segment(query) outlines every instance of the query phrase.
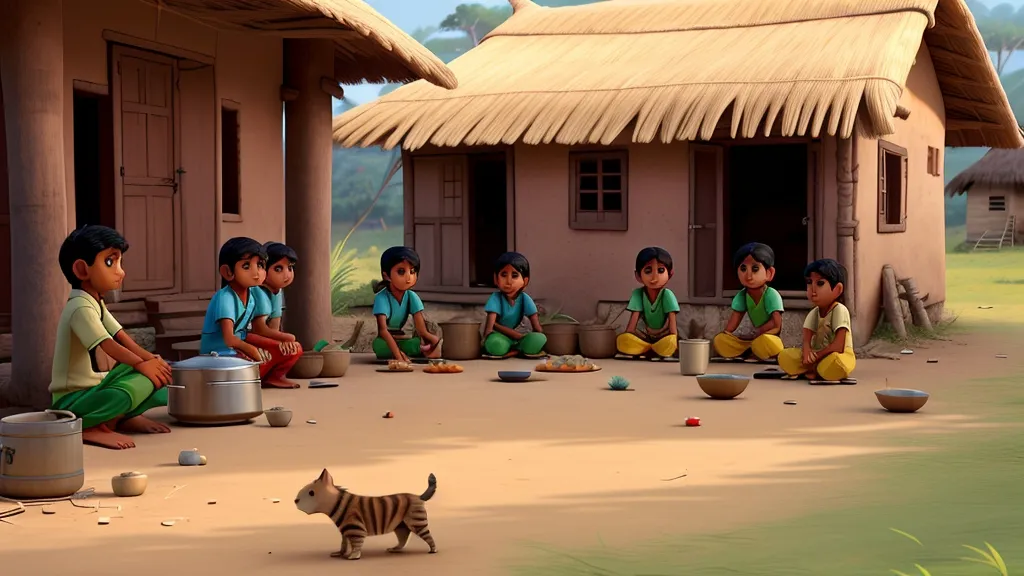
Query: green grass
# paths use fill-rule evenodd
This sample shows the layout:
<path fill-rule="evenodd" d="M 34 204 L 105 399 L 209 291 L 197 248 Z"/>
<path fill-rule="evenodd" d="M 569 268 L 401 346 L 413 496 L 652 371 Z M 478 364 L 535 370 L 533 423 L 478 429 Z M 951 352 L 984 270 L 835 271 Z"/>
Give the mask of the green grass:
<path fill-rule="evenodd" d="M 369 287 L 372 281 L 380 279 L 380 254 L 390 246 L 401 245 L 404 239 L 402 226 L 397 226 L 386 229 L 358 229 L 349 239 L 346 245 L 346 252 L 355 251 L 352 262 L 353 270 L 348 278 L 351 288 L 343 292 L 339 298 L 348 307 L 372 305 L 373 294 Z M 336 244 L 344 238 L 350 228 L 350 224 L 336 223 L 332 228 L 332 244 Z"/>
<path fill-rule="evenodd" d="M 1024 248 L 1013 248 L 995 252 L 968 252 L 947 254 L 947 297 L 946 308 L 958 317 L 957 324 L 976 328 L 982 326 L 1003 328 L 1024 323 L 1024 291 L 1021 287 L 1024 282 Z M 991 306 L 991 309 L 979 309 L 979 306 Z"/>
<path fill-rule="evenodd" d="M 620 549 L 599 546 L 577 551 L 532 550 L 521 563 L 508 569 L 510 574 L 536 576 L 650 576 L 717 575 L 788 576 L 804 575 L 857 576 L 894 573 L 968 576 L 999 575 L 993 567 L 962 559 L 975 554 L 964 545 L 985 549 L 990 542 L 1009 566 L 1009 574 L 1024 574 L 1024 517 L 1019 511 L 1020 479 L 1024 473 L 1024 436 L 1015 430 L 985 429 L 948 434 L 907 437 L 892 436 L 889 443 L 927 449 L 859 459 L 845 481 L 860 481 L 859 498 L 838 500 L 849 505 L 789 520 L 711 535 L 669 538 Z M 1017 378 L 968 381 L 956 399 L 959 409 L 992 414 L 991 420 L 1010 423 L 1021 420 L 1022 397 Z M 594 538 L 598 542 L 629 536 L 611 530 Z M 685 508 L 670 512 L 685 520 Z M 913 535 L 921 545 L 891 528 Z M 915 563 L 928 571 L 916 570 Z"/>

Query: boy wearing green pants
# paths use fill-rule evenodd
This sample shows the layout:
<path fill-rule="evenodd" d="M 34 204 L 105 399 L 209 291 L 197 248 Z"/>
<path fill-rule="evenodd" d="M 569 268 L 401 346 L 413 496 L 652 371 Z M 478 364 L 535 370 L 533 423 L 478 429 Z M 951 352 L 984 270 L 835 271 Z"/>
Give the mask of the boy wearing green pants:
<path fill-rule="evenodd" d="M 494 282 L 499 291 L 492 293 L 485 306 L 487 317 L 484 333 L 484 347 L 486 355 L 494 357 L 506 357 L 518 354 L 533 356 L 541 354 L 546 342 L 539 319 L 538 310 L 534 301 L 524 290 L 529 283 L 530 273 L 529 261 L 522 254 L 515 252 L 506 252 L 495 263 Z M 533 332 L 521 333 L 516 330 L 525 318 L 529 318 Z"/>

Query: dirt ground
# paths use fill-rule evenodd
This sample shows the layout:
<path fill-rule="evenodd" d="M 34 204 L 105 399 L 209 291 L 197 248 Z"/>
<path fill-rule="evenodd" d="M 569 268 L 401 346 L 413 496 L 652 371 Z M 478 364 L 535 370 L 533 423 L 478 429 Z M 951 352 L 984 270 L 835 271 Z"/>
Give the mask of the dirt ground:
<path fill-rule="evenodd" d="M 85 502 L 114 508 L 77 508 L 66 502 L 54 505 L 49 516 L 36 507 L 0 526 L 0 544 L 7 573 L 101 575 L 138 569 L 150 576 L 219 574 L 238 570 L 251 576 L 289 574 L 305 571 L 391 575 L 410 569 L 421 575 L 500 574 L 504 567 L 541 547 L 588 546 L 602 541 L 622 545 L 670 534 L 715 531 L 793 515 L 826 506 L 850 504 L 857 481 L 870 481 L 870 471 L 857 466 L 860 456 L 896 449 L 883 440 L 979 425 L 980 415 L 962 414 L 944 394 L 968 379 L 1009 374 L 1021 368 L 1021 358 L 995 359 L 995 335 L 973 334 L 931 344 L 900 360 L 864 359 L 857 363 L 857 386 L 819 387 L 793 382 L 757 380 L 735 401 L 707 400 L 692 378 L 678 375 L 678 364 L 605 360 L 597 374 L 535 375 L 532 382 L 515 384 L 495 381 L 496 369 L 531 368 L 535 361 L 470 361 L 460 375 L 378 374 L 366 358 L 359 358 L 336 389 L 265 390 L 264 407 L 283 405 L 296 412 L 290 428 L 270 429 L 262 416 L 249 425 L 214 428 L 175 427 L 169 435 L 136 438 L 140 448 L 121 453 L 85 447 L 87 482 L 99 495 Z M 361 495 L 424 491 L 428 473 L 437 474 L 437 494 L 427 505 L 439 554 L 426 555 L 426 546 L 414 537 L 404 554 L 388 555 L 394 536 L 370 538 L 358 563 L 329 558 L 341 539 L 326 516 L 305 517 L 292 503 L 298 490 L 327 467 L 338 483 Z M 917 415 L 895 415 L 880 411 L 872 391 L 887 384 L 891 386 L 921 388 L 933 393 L 930 403 Z M 110 477 L 133 469 L 150 475 L 149 489 L 141 498 L 121 499 L 110 494 Z M 177 452 L 195 447 L 210 458 L 208 467 L 178 467 Z M 612 374 L 628 377 L 636 391 L 612 392 L 604 384 Z M 751 373 L 760 367 L 712 363 L 713 372 Z M 682 426 L 686 416 L 700 416 L 704 425 L 696 429 Z M 110 525 L 97 525 L 98 516 L 111 516 Z"/>

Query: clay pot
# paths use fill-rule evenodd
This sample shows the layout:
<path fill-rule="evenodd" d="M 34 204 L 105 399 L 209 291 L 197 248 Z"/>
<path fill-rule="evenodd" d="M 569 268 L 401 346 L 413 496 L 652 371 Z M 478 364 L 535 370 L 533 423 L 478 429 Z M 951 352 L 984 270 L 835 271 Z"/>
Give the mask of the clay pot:
<path fill-rule="evenodd" d="M 603 325 L 578 326 L 578 336 L 580 352 L 584 357 L 595 359 L 613 358 L 617 354 L 616 341 L 617 336 L 614 327 Z"/>
<path fill-rule="evenodd" d="M 888 411 L 898 413 L 911 413 L 915 412 L 924 406 L 927 402 L 929 398 L 929 394 L 920 390 L 906 389 L 884 389 L 875 391 L 876 397 L 881 406 Z"/>
<path fill-rule="evenodd" d="M 441 355 L 446 359 L 455 360 L 471 360 L 479 358 L 481 354 L 481 322 L 475 319 L 467 318 L 461 318 L 439 323 L 443 338 Z"/>
<path fill-rule="evenodd" d="M 265 415 L 270 426 L 273 427 L 285 427 L 289 425 L 293 415 L 292 411 L 279 407 L 275 407 L 266 411 Z"/>
<path fill-rule="evenodd" d="M 545 350 L 548 354 L 557 356 L 577 354 L 577 350 L 579 342 L 578 324 L 572 323 L 553 323 L 544 325 L 542 327 L 547 339 Z"/>
<path fill-rule="evenodd" d="M 323 368 L 324 360 L 323 354 L 306 350 L 289 372 L 288 376 L 292 378 L 303 379 L 308 379 L 315 378 L 320 375 Z"/>
<path fill-rule="evenodd" d="M 142 495 L 145 491 L 148 483 L 148 479 L 147 475 L 137 472 L 126 472 L 112 478 L 111 480 L 112 490 L 115 495 L 121 497 L 136 497 Z"/>
<path fill-rule="evenodd" d="M 722 400 L 734 398 L 742 393 L 747 388 L 750 376 L 723 374 L 705 374 L 707 375 L 697 376 L 697 380 L 700 387 L 709 397 Z"/>
<path fill-rule="evenodd" d="M 351 359 L 351 354 L 349 350 L 344 350 L 337 349 L 333 350 L 325 350 L 320 352 L 323 359 L 322 369 L 318 375 L 322 378 L 336 378 L 343 377 L 350 365 Z"/>

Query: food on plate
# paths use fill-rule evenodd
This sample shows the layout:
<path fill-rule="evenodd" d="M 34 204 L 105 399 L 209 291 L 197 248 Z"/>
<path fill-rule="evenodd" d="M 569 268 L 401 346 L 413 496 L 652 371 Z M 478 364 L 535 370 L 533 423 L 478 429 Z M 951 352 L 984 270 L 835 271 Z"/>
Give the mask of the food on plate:
<path fill-rule="evenodd" d="M 439 374 L 448 373 L 462 373 L 464 368 L 457 364 L 447 362 L 443 360 L 432 360 L 424 370 L 425 373 Z"/>
<path fill-rule="evenodd" d="M 402 361 L 398 360 L 388 360 L 388 369 L 392 371 L 408 371 L 412 369 L 411 365 L 407 362 Z"/>
<path fill-rule="evenodd" d="M 568 355 L 564 356 L 553 356 L 548 358 L 544 363 L 538 364 L 537 370 L 542 371 L 550 371 L 579 372 L 596 370 L 597 366 L 592 362 L 586 358 L 580 355 Z"/>

